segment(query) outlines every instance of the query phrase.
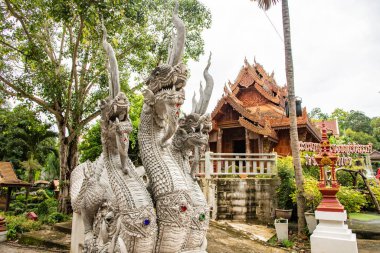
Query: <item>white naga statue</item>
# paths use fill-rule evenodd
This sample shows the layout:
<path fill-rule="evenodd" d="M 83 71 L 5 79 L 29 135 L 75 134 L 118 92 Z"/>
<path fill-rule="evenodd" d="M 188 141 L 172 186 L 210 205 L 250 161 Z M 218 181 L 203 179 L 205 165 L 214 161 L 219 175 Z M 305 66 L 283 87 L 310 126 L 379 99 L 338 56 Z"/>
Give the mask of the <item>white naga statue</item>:
<path fill-rule="evenodd" d="M 194 165 L 199 162 L 199 150 L 208 144 L 208 133 L 211 129 L 211 118 L 205 113 L 212 90 L 213 82 L 208 72 L 210 60 L 205 70 L 206 87 L 204 91 L 201 86 L 201 98 L 199 102 L 193 102 L 193 113 L 180 119 L 180 108 L 184 101 L 184 89 L 188 76 L 186 67 L 181 61 L 184 49 L 185 37 L 185 27 L 178 15 L 178 3 L 174 9 L 173 22 L 177 31 L 175 40 L 169 54 L 168 62 L 155 68 L 147 80 L 138 135 L 141 157 L 146 175 L 149 179 L 149 187 L 142 179 L 128 156 L 129 135 L 132 130 L 132 126 L 128 113 L 130 104 L 125 94 L 120 91 L 118 67 L 113 48 L 108 42 L 105 28 L 103 28 L 103 45 L 108 56 L 108 69 L 110 73 L 110 96 L 101 102 L 101 134 L 103 149 L 101 156 L 94 162 L 86 162 L 80 165 L 71 174 L 71 199 L 74 212 L 73 228 L 78 228 L 78 223 L 83 222 L 84 232 L 73 230 L 73 234 L 84 233 L 84 240 L 73 246 L 71 252 L 138 253 L 174 253 L 181 252 L 206 253 L 207 242 L 206 237 L 209 221 L 209 207 L 191 168 L 189 159 L 190 153 L 194 152 Z"/>

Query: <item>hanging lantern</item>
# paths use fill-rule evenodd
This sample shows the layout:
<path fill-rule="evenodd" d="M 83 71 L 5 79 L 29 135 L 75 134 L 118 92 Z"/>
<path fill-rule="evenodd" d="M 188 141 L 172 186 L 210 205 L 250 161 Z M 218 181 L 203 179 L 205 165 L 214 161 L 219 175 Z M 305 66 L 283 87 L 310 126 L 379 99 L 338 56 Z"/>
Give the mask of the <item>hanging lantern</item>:
<path fill-rule="evenodd" d="M 296 97 L 296 116 L 298 117 L 302 116 L 302 99 L 300 97 Z M 289 103 L 287 99 L 285 102 L 285 109 L 286 117 L 290 118 L 289 117 Z"/>
<path fill-rule="evenodd" d="M 302 102 L 302 99 L 300 97 L 296 97 L 296 116 L 298 117 L 302 116 L 302 104 L 301 106 Z"/>
<path fill-rule="evenodd" d="M 289 104 L 287 99 L 285 102 L 285 109 L 286 117 L 290 118 L 289 117 Z"/>

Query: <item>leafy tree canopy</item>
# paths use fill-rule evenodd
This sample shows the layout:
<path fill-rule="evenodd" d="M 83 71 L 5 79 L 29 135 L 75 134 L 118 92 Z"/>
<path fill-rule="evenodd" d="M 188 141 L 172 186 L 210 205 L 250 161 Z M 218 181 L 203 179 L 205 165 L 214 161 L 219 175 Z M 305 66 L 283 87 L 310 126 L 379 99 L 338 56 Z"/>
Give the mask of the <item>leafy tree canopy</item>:
<path fill-rule="evenodd" d="M 6 95 L 22 100 L 28 103 L 33 102 L 57 122 L 60 151 L 60 178 L 64 181 L 68 181 L 72 171 L 78 163 L 78 142 L 83 128 L 100 114 L 96 103 L 108 95 L 108 77 L 105 53 L 102 47 L 102 35 L 101 23 L 103 22 L 108 32 L 108 40 L 114 47 L 119 66 L 121 85 L 128 89 L 133 86 L 141 87 L 141 81 L 151 69 L 167 58 L 168 48 L 173 34 L 172 13 L 174 6 L 174 0 L 141 0 L 125 1 L 103 0 L 96 1 L 84 0 L 0 0 L 0 85 L 1 99 Z M 180 0 L 179 5 L 179 16 L 184 20 L 187 31 L 187 36 L 184 59 L 197 59 L 203 52 L 204 42 L 200 33 L 211 26 L 211 15 L 208 9 L 197 0 Z M 67 212 L 66 199 L 68 199 L 68 184 L 61 184 L 61 210 Z M 131 76 L 135 77 L 133 81 L 134 85 L 130 85 Z"/>
<path fill-rule="evenodd" d="M 13 109 L 4 108 L 0 108 L 0 159 L 4 161 L 10 161 L 14 163 L 16 169 L 21 169 L 20 162 L 29 160 L 29 158 L 34 157 L 33 160 L 41 164 L 44 164 L 47 154 L 52 153 L 58 153 L 55 146 L 57 134 L 53 131 L 51 129 L 52 124 L 42 122 L 38 116 L 38 114 L 29 109 L 25 106 L 18 106 Z"/>
<path fill-rule="evenodd" d="M 332 142 L 338 144 L 345 144 L 352 143 L 365 144 L 372 143 L 375 150 L 380 150 L 380 117 L 371 118 L 366 115 L 362 112 L 354 110 L 346 111 L 342 109 L 338 108 L 333 111 L 330 116 L 328 113 L 323 113 L 320 108 L 314 108 L 309 115 L 312 119 L 320 121 L 321 120 L 328 120 L 337 119 L 339 128 L 341 135 L 338 139 L 332 138 Z"/>
<path fill-rule="evenodd" d="M 308 113 L 309 118 L 315 119 L 318 120 L 327 120 L 328 116 L 328 114 L 327 113 L 323 113 L 321 109 L 318 106 L 317 108 L 313 108 L 309 114 Z"/>

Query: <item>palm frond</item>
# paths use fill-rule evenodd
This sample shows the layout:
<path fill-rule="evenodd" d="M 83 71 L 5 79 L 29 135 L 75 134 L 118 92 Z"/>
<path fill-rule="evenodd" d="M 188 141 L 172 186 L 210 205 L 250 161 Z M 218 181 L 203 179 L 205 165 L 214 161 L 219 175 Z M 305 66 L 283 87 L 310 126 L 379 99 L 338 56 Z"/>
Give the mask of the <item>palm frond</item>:
<path fill-rule="evenodd" d="M 268 10 L 271 6 L 276 4 L 280 1 L 278 0 L 250 0 L 253 1 L 257 2 L 257 3 L 259 7 L 260 8 L 264 10 Z"/>

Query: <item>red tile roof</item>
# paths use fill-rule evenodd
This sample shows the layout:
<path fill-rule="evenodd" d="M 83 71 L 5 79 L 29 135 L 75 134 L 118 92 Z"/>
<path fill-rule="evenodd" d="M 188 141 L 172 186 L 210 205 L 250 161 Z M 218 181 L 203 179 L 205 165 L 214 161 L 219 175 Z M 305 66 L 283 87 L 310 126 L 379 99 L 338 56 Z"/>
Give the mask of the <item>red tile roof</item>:
<path fill-rule="evenodd" d="M 331 133 L 335 136 L 339 136 L 340 133 L 339 132 L 338 122 L 335 118 L 334 120 L 329 120 L 318 122 L 314 122 L 314 124 L 318 127 L 319 131 L 322 131 L 322 123 L 325 123 L 325 126 L 327 130 L 327 133 Z"/>

